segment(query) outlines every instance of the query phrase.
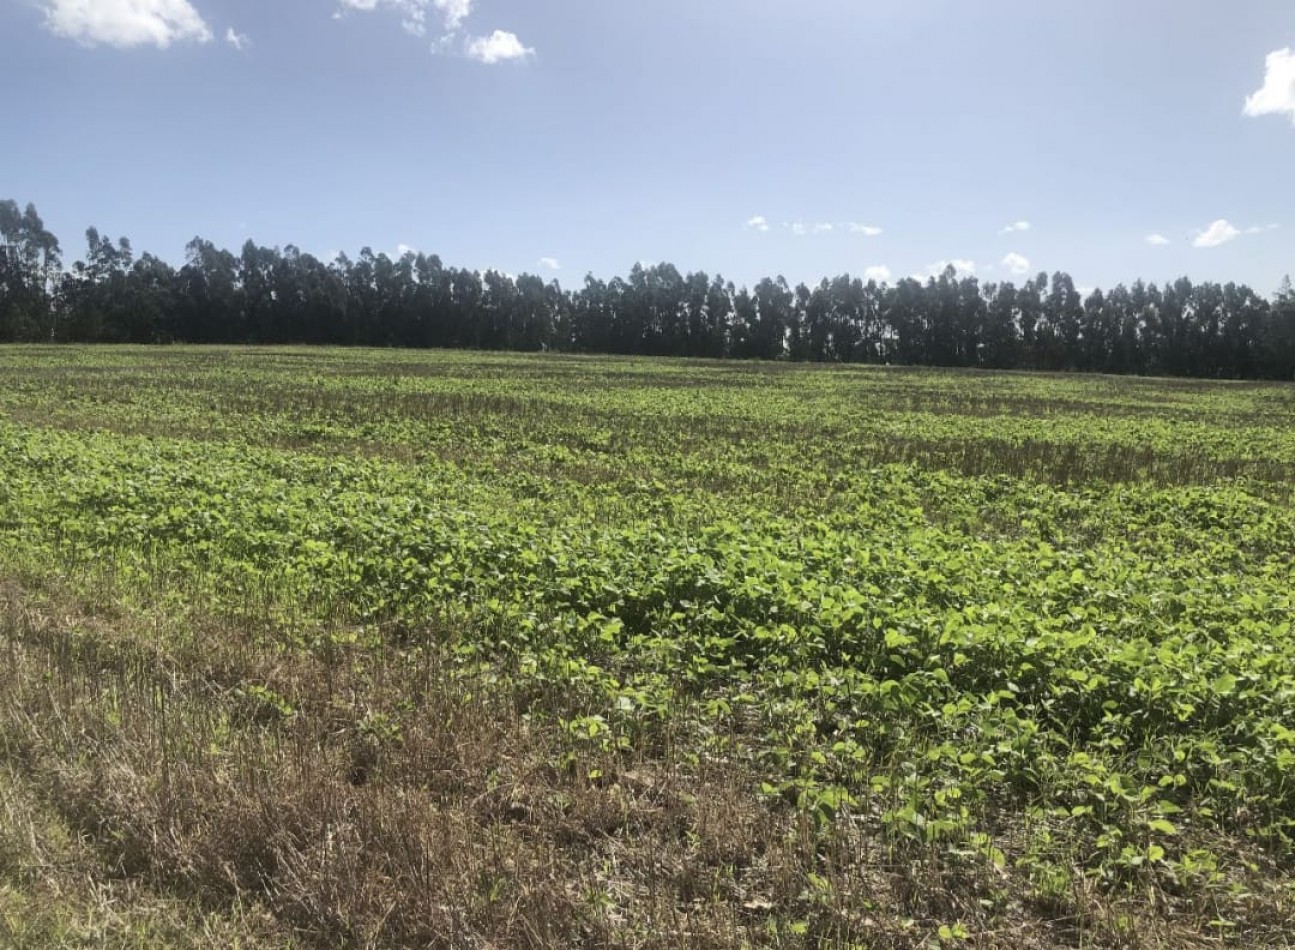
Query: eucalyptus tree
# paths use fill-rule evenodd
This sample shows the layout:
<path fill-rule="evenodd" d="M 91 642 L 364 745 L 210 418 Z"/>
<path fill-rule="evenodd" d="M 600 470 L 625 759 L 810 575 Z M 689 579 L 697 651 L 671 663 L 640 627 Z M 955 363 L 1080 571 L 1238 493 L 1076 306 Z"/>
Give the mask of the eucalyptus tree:
<path fill-rule="evenodd" d="M 61 275 L 62 257 L 58 239 L 48 230 L 33 204 L 21 209 L 15 200 L 0 201 L 0 341 L 49 339 L 53 334 L 53 306 Z"/>
<path fill-rule="evenodd" d="M 186 261 L 178 275 L 177 322 L 180 338 L 188 342 L 201 343 L 224 343 L 243 342 L 247 340 L 242 304 L 242 291 L 239 281 L 239 262 L 229 251 L 218 248 L 211 241 L 196 237 L 186 245 Z"/>
<path fill-rule="evenodd" d="M 1264 352 L 1264 367 L 1267 373 L 1274 378 L 1286 380 L 1295 379 L 1295 290 L 1288 275 L 1282 282 L 1269 313 L 1262 339 L 1262 348 Z"/>
<path fill-rule="evenodd" d="M 1015 365 L 1019 354 L 1017 331 L 1017 288 L 1009 281 L 1000 284 L 990 283 L 983 288 L 986 304 L 983 326 L 978 343 L 978 365 L 994 368 L 1007 368 Z"/>

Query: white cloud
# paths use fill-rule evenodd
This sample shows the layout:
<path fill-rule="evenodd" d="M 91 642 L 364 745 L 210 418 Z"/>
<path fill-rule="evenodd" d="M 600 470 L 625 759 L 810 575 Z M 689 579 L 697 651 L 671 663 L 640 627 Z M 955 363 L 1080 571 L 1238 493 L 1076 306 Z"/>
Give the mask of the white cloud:
<path fill-rule="evenodd" d="M 440 19 L 443 35 L 433 47 L 439 50 L 447 46 L 455 37 L 466 19 L 471 15 L 474 0 L 339 0 L 340 7 L 334 14 L 334 19 L 341 19 L 346 12 L 372 12 L 379 9 L 387 10 L 400 15 L 402 28 L 412 35 L 421 37 L 426 35 L 429 12 L 434 12 Z"/>
<path fill-rule="evenodd" d="M 956 271 L 965 276 L 970 276 L 976 274 L 977 266 L 975 262 L 967 259 L 955 259 L 951 260 L 941 260 L 930 264 L 920 273 L 912 275 L 917 279 L 940 276 L 948 266 L 952 265 Z"/>
<path fill-rule="evenodd" d="M 465 40 L 464 52 L 469 58 L 487 65 L 492 65 L 500 62 L 523 59 L 534 54 L 534 50 L 524 46 L 515 34 L 507 31 L 496 30 L 487 37 L 470 37 Z"/>
<path fill-rule="evenodd" d="M 1244 233 L 1248 235 L 1253 235 L 1280 229 L 1280 225 L 1275 223 L 1264 226 L 1253 226 L 1246 229 Z"/>
<path fill-rule="evenodd" d="M 552 271 L 556 271 L 561 269 L 561 264 L 555 257 L 543 257 L 539 259 L 540 266 Z"/>
<path fill-rule="evenodd" d="M 876 281 L 880 283 L 888 282 L 892 276 L 890 268 L 885 265 L 874 265 L 866 268 L 863 276 L 866 281 Z"/>
<path fill-rule="evenodd" d="M 782 227 L 791 231 L 794 235 L 799 236 L 846 232 L 872 237 L 883 234 L 882 228 L 857 222 L 824 222 L 806 223 L 802 221 L 782 222 Z"/>
<path fill-rule="evenodd" d="M 1275 114 L 1288 114 L 1295 124 L 1295 52 L 1290 47 L 1270 52 L 1265 59 L 1266 69 L 1264 82 L 1260 89 L 1246 99 L 1243 110 L 1244 115 L 1254 117 Z"/>
<path fill-rule="evenodd" d="M 213 35 L 208 25 L 188 0 L 44 0 L 45 26 L 54 33 L 87 46 L 102 44 L 123 48 L 152 45 L 163 49 L 179 41 L 209 42 Z"/>
<path fill-rule="evenodd" d="M 410 253 L 417 254 L 417 249 L 405 243 L 399 243 L 396 250 L 397 254 L 397 258 L 401 258 Z"/>
<path fill-rule="evenodd" d="M 766 233 L 770 228 L 768 223 L 765 217 L 761 215 L 756 215 L 749 219 L 744 226 L 748 229 Z"/>
<path fill-rule="evenodd" d="M 428 10 L 435 10 L 440 16 L 446 31 L 451 32 L 457 31 L 471 13 L 473 0 L 339 0 L 340 11 L 371 12 L 380 9 L 386 9 L 400 14 L 408 20 L 425 22 Z"/>
<path fill-rule="evenodd" d="M 1197 234 L 1192 243 L 1196 248 L 1210 248 L 1219 246 L 1232 240 L 1240 235 L 1241 231 L 1225 219 L 1218 219 L 1210 224 L 1208 228 Z"/>
<path fill-rule="evenodd" d="M 1011 273 L 1017 276 L 1028 274 L 1031 268 L 1031 263 L 1027 258 L 1020 254 L 1015 252 L 1011 252 L 1002 259 L 1001 264 Z"/>
<path fill-rule="evenodd" d="M 1017 221 L 999 230 L 999 235 L 1005 235 L 1019 232 L 1023 232 L 1031 230 L 1032 224 L 1027 221 Z"/>
<path fill-rule="evenodd" d="M 246 51 L 252 44 L 248 35 L 236 32 L 232 27 L 227 29 L 225 36 L 225 41 L 235 49 L 240 52 Z"/>
<path fill-rule="evenodd" d="M 456 32 L 471 13 L 473 0 L 434 0 L 434 5 L 442 17 L 447 32 Z"/>
<path fill-rule="evenodd" d="M 427 9 L 430 5 L 428 0 L 340 0 L 341 8 L 334 15 L 334 19 L 342 19 L 343 11 L 372 12 L 380 8 L 399 13 L 402 17 L 401 25 L 406 32 L 414 36 L 424 36 L 426 32 Z"/>
<path fill-rule="evenodd" d="M 1167 245 L 1171 243 L 1169 239 L 1158 233 L 1149 234 L 1145 239 L 1146 243 L 1156 246 L 1160 246 Z"/>

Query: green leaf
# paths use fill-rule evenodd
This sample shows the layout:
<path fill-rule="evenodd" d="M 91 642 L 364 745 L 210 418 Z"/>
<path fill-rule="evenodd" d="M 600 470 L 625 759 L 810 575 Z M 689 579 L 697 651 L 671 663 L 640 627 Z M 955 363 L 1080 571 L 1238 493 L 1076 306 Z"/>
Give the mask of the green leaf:
<path fill-rule="evenodd" d="M 1237 686 L 1237 678 L 1233 675 L 1229 673 L 1221 676 L 1214 680 L 1210 688 L 1216 693 L 1223 695 L 1229 695 L 1235 691 Z"/>

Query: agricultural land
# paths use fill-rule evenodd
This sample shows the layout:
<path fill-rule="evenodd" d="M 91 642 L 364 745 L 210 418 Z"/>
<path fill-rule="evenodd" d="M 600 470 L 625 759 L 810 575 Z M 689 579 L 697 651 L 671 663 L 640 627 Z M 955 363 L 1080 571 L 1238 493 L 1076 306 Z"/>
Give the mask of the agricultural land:
<path fill-rule="evenodd" d="M 1287 947 L 1295 941 L 1295 391 L 1289 384 L 624 358 L 349 349 L 0 347 L 0 947 Z"/>

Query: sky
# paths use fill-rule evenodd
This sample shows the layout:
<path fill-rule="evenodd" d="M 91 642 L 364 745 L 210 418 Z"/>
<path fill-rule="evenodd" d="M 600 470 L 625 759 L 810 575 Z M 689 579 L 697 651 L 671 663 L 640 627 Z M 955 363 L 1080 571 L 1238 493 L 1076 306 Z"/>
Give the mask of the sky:
<path fill-rule="evenodd" d="M 781 274 L 794 284 L 845 273 L 891 280 L 928 273 L 950 262 L 986 281 L 1021 280 L 1039 271 L 1066 270 L 1080 287 L 1177 279 L 1239 281 L 1270 294 L 1295 266 L 1295 2 L 1283 0 L 702 0 L 0 0 L 0 59 L 8 82 L 0 103 L 0 198 L 34 203 L 72 261 L 83 256 L 88 225 L 178 265 L 195 235 L 236 250 L 248 239 L 331 257 L 338 251 L 435 252 L 449 265 L 556 277 L 567 287 L 661 260 L 746 283 Z"/>

